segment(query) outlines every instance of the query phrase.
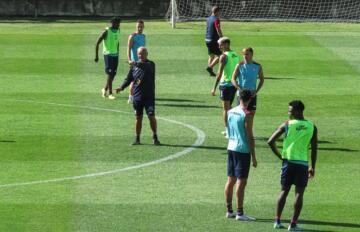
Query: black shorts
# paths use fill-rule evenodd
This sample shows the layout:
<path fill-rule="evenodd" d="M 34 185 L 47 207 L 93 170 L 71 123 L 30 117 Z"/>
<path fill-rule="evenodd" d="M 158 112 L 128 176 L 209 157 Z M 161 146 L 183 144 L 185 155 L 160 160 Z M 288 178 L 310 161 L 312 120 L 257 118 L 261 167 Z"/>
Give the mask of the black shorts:
<path fill-rule="evenodd" d="M 236 93 L 236 88 L 233 86 L 227 86 L 223 87 L 221 86 L 219 87 L 220 93 L 220 99 L 223 101 L 230 101 L 230 103 L 231 105 L 233 101 Z"/>
<path fill-rule="evenodd" d="M 209 55 L 213 54 L 219 56 L 222 54 L 222 53 L 217 42 L 206 42 L 206 45 L 208 49 L 208 53 Z"/>
<path fill-rule="evenodd" d="M 251 98 L 248 105 L 247 110 L 250 111 L 256 111 L 257 105 L 257 95 L 253 96 L 255 97 L 251 97 Z M 240 103 L 240 97 L 238 97 L 238 106 Z M 239 94 L 240 96 L 240 93 Z"/>
<path fill-rule="evenodd" d="M 240 179 L 247 179 L 249 174 L 251 157 L 250 158 L 250 153 L 241 153 L 229 150 L 228 151 L 227 170 L 227 175 L 230 176 L 234 176 Z"/>
<path fill-rule="evenodd" d="M 117 72 L 118 62 L 118 56 L 116 56 L 104 55 L 105 71 L 106 74 L 113 77 L 115 76 Z"/>
<path fill-rule="evenodd" d="M 283 160 L 283 162 L 281 170 L 281 185 L 284 186 L 288 186 L 295 185 L 296 187 L 300 187 L 304 188 L 307 186 L 308 178 L 308 166 L 307 166 L 300 164 L 293 163 L 286 160 Z"/>
<path fill-rule="evenodd" d="M 144 115 L 143 114 L 143 113 L 144 107 L 147 114 L 147 116 L 155 116 L 155 100 L 146 100 L 140 101 L 134 100 L 133 103 L 133 107 L 135 111 L 135 115 L 138 116 Z"/>

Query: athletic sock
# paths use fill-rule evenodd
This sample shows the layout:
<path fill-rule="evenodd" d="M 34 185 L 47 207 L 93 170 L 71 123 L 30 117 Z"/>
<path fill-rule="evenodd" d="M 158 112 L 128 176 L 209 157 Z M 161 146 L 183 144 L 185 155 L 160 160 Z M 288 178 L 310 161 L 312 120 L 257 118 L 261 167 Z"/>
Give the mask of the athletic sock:
<path fill-rule="evenodd" d="M 157 134 L 153 134 L 153 140 L 158 140 Z"/>
<path fill-rule="evenodd" d="M 238 208 L 237 211 L 237 215 L 242 216 L 244 213 L 243 208 Z"/>
<path fill-rule="evenodd" d="M 138 135 L 136 135 L 135 139 L 136 141 L 140 141 L 140 136 Z"/>
<path fill-rule="evenodd" d="M 297 222 L 293 220 L 291 220 L 290 228 L 291 227 L 292 228 L 296 226 L 297 224 Z"/>
<path fill-rule="evenodd" d="M 275 217 L 275 221 L 278 225 L 279 223 L 280 225 L 281 221 L 280 217 L 275 216 L 277 217 Z"/>
<path fill-rule="evenodd" d="M 229 213 L 233 213 L 232 204 L 231 203 L 226 205 L 227 209 L 227 210 Z"/>

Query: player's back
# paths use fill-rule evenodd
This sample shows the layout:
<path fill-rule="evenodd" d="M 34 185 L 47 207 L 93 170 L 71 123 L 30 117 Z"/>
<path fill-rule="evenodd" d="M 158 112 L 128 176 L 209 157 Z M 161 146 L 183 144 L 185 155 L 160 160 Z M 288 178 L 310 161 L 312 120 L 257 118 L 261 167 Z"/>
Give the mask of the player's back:
<path fill-rule="evenodd" d="M 137 51 L 139 47 L 145 47 L 146 45 L 146 38 L 144 34 L 136 33 L 131 34 L 133 41 L 131 49 L 131 59 L 134 61 L 138 61 Z"/>
<path fill-rule="evenodd" d="M 239 152 L 243 153 L 247 153 L 249 152 L 249 148 L 247 136 L 245 127 L 246 113 L 241 107 L 242 106 L 237 106 L 228 111 L 228 129 L 227 133 L 229 140 L 228 146 L 228 150 L 230 150 Z"/>

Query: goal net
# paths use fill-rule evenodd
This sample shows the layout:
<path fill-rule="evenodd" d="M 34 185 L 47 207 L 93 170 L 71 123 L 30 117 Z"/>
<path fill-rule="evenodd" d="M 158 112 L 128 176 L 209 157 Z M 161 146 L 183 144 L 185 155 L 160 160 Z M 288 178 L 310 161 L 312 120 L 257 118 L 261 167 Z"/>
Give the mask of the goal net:
<path fill-rule="evenodd" d="M 214 5 L 220 6 L 221 12 L 221 18 L 227 20 L 250 21 L 318 21 L 341 22 L 360 22 L 360 0 L 171 0 L 169 9 L 167 13 L 167 19 L 173 18 L 174 23 L 177 21 L 202 20 L 209 16 Z"/>

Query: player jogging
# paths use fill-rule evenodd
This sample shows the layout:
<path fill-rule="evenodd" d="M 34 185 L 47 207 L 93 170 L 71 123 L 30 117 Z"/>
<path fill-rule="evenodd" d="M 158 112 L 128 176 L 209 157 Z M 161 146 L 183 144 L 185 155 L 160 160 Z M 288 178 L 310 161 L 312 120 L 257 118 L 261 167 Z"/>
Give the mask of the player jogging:
<path fill-rule="evenodd" d="M 255 152 L 255 146 L 249 112 L 247 110 L 248 105 L 251 98 L 251 93 L 249 90 L 245 90 L 240 93 L 240 105 L 231 109 L 228 113 L 228 138 L 229 140 L 227 150 L 228 150 L 227 171 L 228 179 L 224 189 L 227 208 L 226 218 L 236 218 L 236 220 L 249 221 L 255 220 L 256 219 L 246 215 L 245 216 L 243 207 L 245 188 L 250 168 L 250 163 L 252 160 L 253 167 L 257 167 L 257 162 Z M 235 214 L 232 209 L 232 205 L 233 187 L 237 181 L 236 191 L 237 213 Z"/>
<path fill-rule="evenodd" d="M 143 21 L 139 19 L 136 23 L 136 31 L 129 36 L 128 41 L 127 52 L 127 56 L 128 62 L 130 65 L 138 61 L 137 50 L 140 47 L 145 47 L 146 45 L 146 38 L 144 34 L 143 33 L 144 27 L 144 23 Z M 131 83 L 130 86 L 129 94 L 128 103 L 132 103 L 133 101 L 133 83 Z"/>
<path fill-rule="evenodd" d="M 249 47 L 250 48 L 244 48 L 242 52 L 243 54 L 243 60 L 236 67 L 232 76 L 232 83 L 239 91 L 239 93 L 245 89 L 251 90 L 252 96 L 250 102 L 247 109 L 251 112 L 251 117 L 252 123 L 256 111 L 257 95 L 262 87 L 264 82 L 264 76 L 262 66 L 258 63 L 253 60 L 253 53 L 254 55 L 253 49 Z M 257 87 L 257 80 L 259 77 L 259 83 Z"/>
<path fill-rule="evenodd" d="M 103 98 L 107 97 L 107 93 L 109 93 L 108 98 L 114 101 L 115 97 L 112 94 L 112 83 L 115 77 L 117 71 L 118 63 L 119 52 L 119 48 L 120 28 L 119 30 L 121 20 L 118 16 L 111 19 L 111 27 L 107 27 L 103 33 L 99 37 L 96 43 L 95 56 L 95 62 L 98 62 L 99 59 L 98 54 L 99 45 L 103 40 L 103 51 L 105 66 L 105 72 L 107 75 L 107 80 L 105 86 L 101 91 Z"/>
<path fill-rule="evenodd" d="M 116 89 L 117 93 L 124 90 L 132 82 L 134 82 L 134 90 L 133 107 L 135 111 L 136 121 L 135 125 L 135 129 L 136 135 L 135 140 L 132 145 L 140 145 L 140 137 L 142 126 L 143 113 L 144 107 L 150 122 L 150 126 L 153 133 L 153 145 L 160 145 L 157 135 L 157 124 L 155 116 L 155 63 L 147 59 L 148 53 L 146 47 L 139 47 L 137 53 L 139 61 L 131 65 L 130 69 L 126 78 L 121 85 L 121 86 Z"/>
<path fill-rule="evenodd" d="M 281 191 L 277 203 L 274 227 L 276 229 L 286 228 L 281 223 L 281 215 L 286 202 L 286 199 L 291 188 L 291 185 L 295 185 L 295 195 L 294 212 L 288 230 L 291 231 L 298 231 L 303 230 L 297 226 L 297 221 L 301 211 L 303 203 L 303 196 L 309 178 L 313 178 L 315 174 L 315 167 L 317 156 L 317 129 L 312 122 L 304 118 L 303 113 L 305 106 L 301 101 L 296 100 L 289 103 L 288 113 L 290 120 L 282 124 L 272 135 L 267 142 L 275 155 L 282 161 L 281 176 Z M 276 145 L 276 140 L 283 134 L 285 134 L 283 145 L 282 153 L 279 152 Z M 311 144 L 311 166 L 308 165 L 308 159 L 309 147 Z"/>
<path fill-rule="evenodd" d="M 219 88 L 220 92 L 220 98 L 222 102 L 223 112 L 223 118 L 225 129 L 222 133 L 226 135 L 227 127 L 227 113 L 230 109 L 236 93 L 236 88 L 232 85 L 231 80 L 233 72 L 236 66 L 240 62 L 240 58 L 235 52 L 231 50 L 230 45 L 230 39 L 226 37 L 221 37 L 218 41 L 219 46 L 223 53 L 220 57 L 219 66 L 219 71 L 218 71 L 214 86 L 211 92 L 214 97 L 217 86 L 220 82 Z"/>
<path fill-rule="evenodd" d="M 211 76 L 216 76 L 216 75 L 213 71 L 213 67 L 217 64 L 219 60 L 219 56 L 221 55 L 221 51 L 217 42 L 219 38 L 223 37 L 220 25 L 220 18 L 219 20 L 220 13 L 220 9 L 217 5 L 212 8 L 212 14 L 207 19 L 206 35 L 205 40 L 208 51 L 209 58 L 208 59 L 208 66 L 206 69 L 210 75 Z"/>

